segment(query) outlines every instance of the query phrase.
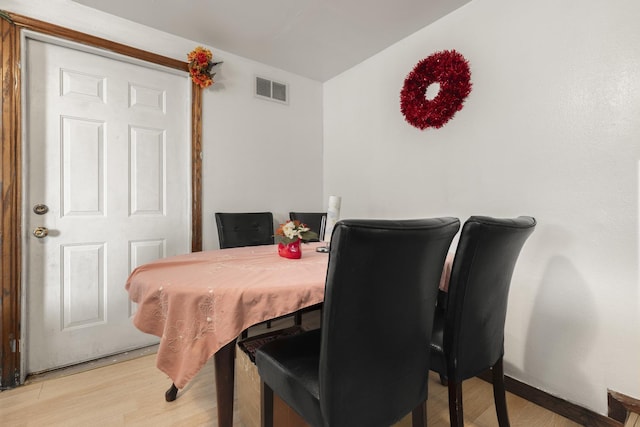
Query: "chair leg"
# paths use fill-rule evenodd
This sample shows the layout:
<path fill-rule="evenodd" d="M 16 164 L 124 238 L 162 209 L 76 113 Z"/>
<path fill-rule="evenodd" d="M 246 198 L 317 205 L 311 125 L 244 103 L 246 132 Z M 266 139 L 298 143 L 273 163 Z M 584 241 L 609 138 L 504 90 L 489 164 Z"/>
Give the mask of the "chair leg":
<path fill-rule="evenodd" d="M 299 326 L 301 326 L 302 322 L 302 311 L 298 310 L 300 311 L 295 312 L 294 317 L 294 325 Z"/>
<path fill-rule="evenodd" d="M 417 407 L 413 409 L 412 414 L 412 427 L 427 427 L 427 405 L 425 400 L 424 402 L 420 403 Z"/>
<path fill-rule="evenodd" d="M 261 413 L 261 427 L 273 427 L 274 419 L 274 399 L 273 390 L 263 381 L 261 381 L 261 403 L 260 407 Z"/>
<path fill-rule="evenodd" d="M 452 376 L 451 375 L 448 382 L 449 400 L 450 426 L 455 427 L 463 427 L 464 425 L 463 409 L 462 392 L 462 382 L 458 383 L 452 380 Z"/>
<path fill-rule="evenodd" d="M 439 372 L 439 377 L 441 385 L 446 386 L 448 385 L 448 381 L 446 376 L 444 374 L 440 373 Z"/>
<path fill-rule="evenodd" d="M 492 368 L 492 378 L 494 398 L 499 427 L 510 427 L 506 402 L 506 398 L 503 367 L 503 359 L 502 357 L 496 362 Z"/>

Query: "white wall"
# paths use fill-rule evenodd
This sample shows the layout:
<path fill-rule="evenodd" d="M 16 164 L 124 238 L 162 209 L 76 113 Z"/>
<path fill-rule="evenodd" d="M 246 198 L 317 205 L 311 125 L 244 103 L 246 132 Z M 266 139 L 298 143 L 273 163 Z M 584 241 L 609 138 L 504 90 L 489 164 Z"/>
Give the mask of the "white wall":
<path fill-rule="evenodd" d="M 272 211 L 277 222 L 287 219 L 289 210 L 319 210 L 323 208 L 322 191 L 322 83 L 289 73 L 207 46 L 212 49 L 215 59 L 225 61 L 217 68 L 216 83 L 203 91 L 203 249 L 218 248 L 218 242 L 213 213 L 217 211 Z M 186 61 L 186 54 L 202 42 L 187 40 L 162 32 L 65 0 L 0 0 L 0 9 L 10 11 L 169 57 Z M 288 106 L 253 97 L 253 83 L 255 75 L 287 83 L 289 87 L 290 101 Z"/>
<path fill-rule="evenodd" d="M 272 211 L 277 223 L 288 219 L 288 211 L 317 211 L 322 209 L 322 84 L 237 57 L 222 64 L 218 82 L 211 87 L 203 101 L 203 141 L 205 148 L 203 165 L 204 239 L 205 248 L 218 248 L 218 242 L 213 212 L 254 211 Z M 289 106 L 253 97 L 253 83 L 255 74 L 289 84 Z"/>
<path fill-rule="evenodd" d="M 637 24 L 640 3 L 634 0 L 613 2 L 594 0 L 477 0 L 324 84 L 324 194 L 341 194 L 343 217 L 424 217 L 450 215 L 464 219 L 473 214 L 500 216 L 534 215 L 540 224 L 524 248 L 513 279 L 506 331 L 506 372 L 515 378 L 606 415 L 607 388 L 640 397 L 640 327 L 638 281 L 638 193 L 640 150 L 640 34 Z M 421 131 L 406 123 L 399 109 L 399 93 L 407 74 L 419 60 L 444 49 L 456 49 L 470 61 L 473 89 L 463 108 L 443 129 Z"/>

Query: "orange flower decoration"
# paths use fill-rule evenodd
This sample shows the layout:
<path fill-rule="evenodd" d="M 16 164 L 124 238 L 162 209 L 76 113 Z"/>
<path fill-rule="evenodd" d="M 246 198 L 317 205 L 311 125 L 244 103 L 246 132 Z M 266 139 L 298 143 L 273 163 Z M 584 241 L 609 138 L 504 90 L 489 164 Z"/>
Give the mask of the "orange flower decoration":
<path fill-rule="evenodd" d="M 212 77 L 216 74 L 211 72 L 212 67 L 218 64 L 218 62 L 212 62 L 213 55 L 209 49 L 198 46 L 191 52 L 187 56 L 189 71 L 193 82 L 202 88 L 210 87 L 214 82 Z"/>

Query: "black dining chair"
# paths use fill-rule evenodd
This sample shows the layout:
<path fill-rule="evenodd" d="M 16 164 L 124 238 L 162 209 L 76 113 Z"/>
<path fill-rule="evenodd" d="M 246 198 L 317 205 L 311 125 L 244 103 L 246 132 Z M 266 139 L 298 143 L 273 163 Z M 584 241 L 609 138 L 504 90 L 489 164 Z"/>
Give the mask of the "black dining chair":
<path fill-rule="evenodd" d="M 274 244 L 274 227 L 273 214 L 268 212 L 226 213 L 216 212 L 215 217 L 218 235 L 220 249 L 248 246 L 269 245 Z M 246 330 L 241 333 L 241 338 L 246 338 L 248 334 Z M 271 328 L 271 319 L 265 322 L 267 328 Z M 297 316 L 294 321 L 297 322 Z"/>
<path fill-rule="evenodd" d="M 215 218 L 218 234 L 220 249 L 247 246 L 253 246 L 274 244 L 274 224 L 272 212 L 227 213 L 215 212 Z"/>
<path fill-rule="evenodd" d="M 324 230 L 323 217 L 326 222 L 326 212 L 297 212 L 293 211 L 288 213 L 291 221 L 299 221 L 307 226 L 318 235 L 318 238 L 308 240 L 311 242 L 316 242 L 324 240 Z M 303 314 L 317 310 L 321 310 L 322 304 L 317 305 L 297 311 L 294 316 L 294 323 L 297 325 L 301 325 L 303 320 Z"/>
<path fill-rule="evenodd" d="M 326 221 L 326 212 L 295 212 L 291 211 L 293 212 L 289 212 L 289 218 L 294 221 L 297 220 L 306 225 L 319 236 L 317 238 L 309 241 L 322 241 L 324 237 L 322 234 L 324 230 L 323 229 L 323 216 Z"/>
<path fill-rule="evenodd" d="M 275 340 L 260 347 L 256 353 L 256 363 L 261 380 L 262 408 L 262 426 L 273 426 L 273 392 L 277 394 L 312 426 L 389 426 L 412 412 L 413 426 L 426 425 L 426 406 L 429 365 L 429 346 L 438 285 L 449 246 L 460 225 L 457 218 L 434 218 L 417 220 L 343 220 L 338 222 L 333 230 L 325 289 L 324 314 L 319 329 Z"/>
<path fill-rule="evenodd" d="M 522 247 L 535 228 L 536 222 L 534 218 L 524 216 L 511 219 L 501 219 L 477 216 L 472 216 L 463 225 L 453 264 L 447 293 L 439 295 L 435 316 L 431 345 L 431 370 L 439 373 L 442 384 L 448 384 L 450 420 L 451 426 L 462 427 L 463 423 L 462 381 L 492 369 L 494 398 L 498 421 L 501 427 L 509 426 L 503 374 L 504 332 L 508 295 L 513 272 Z"/>

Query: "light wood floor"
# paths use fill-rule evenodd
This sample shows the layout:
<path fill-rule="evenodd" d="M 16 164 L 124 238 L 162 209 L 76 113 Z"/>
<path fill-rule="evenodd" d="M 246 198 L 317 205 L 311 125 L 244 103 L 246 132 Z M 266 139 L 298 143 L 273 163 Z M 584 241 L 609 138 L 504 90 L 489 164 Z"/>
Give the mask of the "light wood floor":
<path fill-rule="evenodd" d="M 68 374 L 46 376 L 29 381 L 24 385 L 14 389 L 0 392 L 0 425 L 5 427 L 78 426 L 98 426 L 102 427 L 121 426 L 217 426 L 213 360 L 178 394 L 178 400 L 166 403 L 163 392 L 171 385 L 170 379 L 155 367 L 155 354 L 148 354 L 101 367 L 89 364 L 90 369 L 83 372 L 72 371 Z M 471 379 L 463 383 L 465 426 L 486 427 L 497 426 L 491 385 L 479 379 Z M 515 427 L 522 426 L 569 427 L 577 424 L 509 393 L 507 398 L 511 424 Z M 428 425 L 432 427 L 449 426 L 447 394 L 447 388 L 440 385 L 436 375 L 432 375 L 430 379 L 428 405 Z M 234 427 L 254 427 L 240 425 L 235 403 Z"/>

